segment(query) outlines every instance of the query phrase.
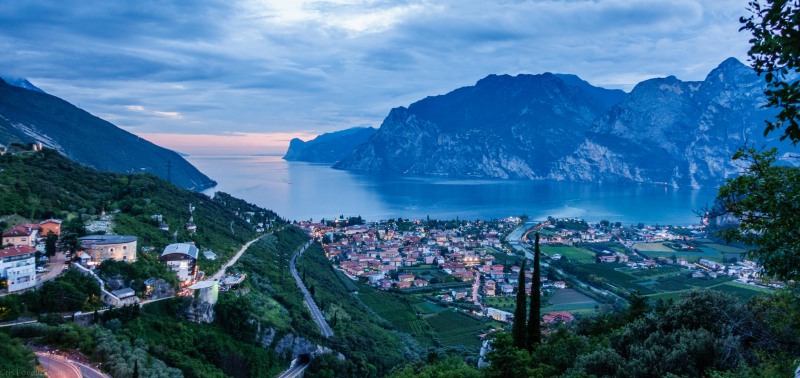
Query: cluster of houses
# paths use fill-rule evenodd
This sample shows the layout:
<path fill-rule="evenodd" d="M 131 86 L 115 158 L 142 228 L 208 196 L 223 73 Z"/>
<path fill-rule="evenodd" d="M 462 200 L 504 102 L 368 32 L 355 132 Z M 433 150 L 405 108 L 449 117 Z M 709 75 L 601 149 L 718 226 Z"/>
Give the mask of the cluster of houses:
<path fill-rule="evenodd" d="M 15 226 L 2 233 L 2 249 L 0 249 L 0 278 L 6 280 L 8 293 L 15 292 L 35 287 L 37 283 L 37 273 L 42 273 L 45 269 L 36 267 L 36 256 L 45 252 L 45 238 L 51 234 L 60 236 L 62 220 L 48 219 L 39 223 L 24 224 Z M 126 262 L 136 262 L 138 237 L 129 235 L 90 235 L 79 238 L 80 246 L 74 257 L 75 262 L 88 270 L 92 270 L 106 260 Z M 191 286 L 198 276 L 197 261 L 199 252 L 197 247 L 190 243 L 175 243 L 166 247 L 159 258 L 176 273 L 182 286 Z M 124 296 L 128 292 L 119 294 Z"/>
<path fill-rule="evenodd" d="M 321 240 L 326 254 L 350 279 L 360 279 L 379 289 L 411 289 L 429 286 L 442 286 L 441 292 L 437 297 L 444 302 L 470 302 L 483 307 L 480 298 L 515 295 L 520 271 L 520 266 L 507 266 L 497 262 L 499 256 L 508 254 L 501 241 L 503 234 L 510 231 L 520 223 L 519 218 L 509 218 L 490 222 L 463 222 L 453 229 L 429 229 L 421 225 L 406 231 L 398 231 L 390 222 L 379 222 L 367 225 L 337 227 L 333 224 L 302 222 L 297 224 L 312 237 Z M 482 315 L 507 322 L 513 314 L 497 309 L 484 307 Z M 437 276 L 449 277 L 445 281 L 425 275 L 421 277 L 414 274 L 418 267 L 437 270 Z M 566 289 L 566 283 L 562 281 L 550 282 L 543 276 L 542 289 Z M 526 291 L 530 294 L 532 270 L 526 269 Z M 466 283 L 462 288 L 450 289 L 448 283 Z"/>
<path fill-rule="evenodd" d="M 438 267 L 457 282 L 470 282 L 474 280 L 479 268 L 494 261 L 495 257 L 486 250 L 497 251 L 503 249 L 500 238 L 503 232 L 511 229 L 517 224 L 518 219 L 513 218 L 494 222 L 467 222 L 454 229 L 437 229 L 427 230 L 421 224 L 412 230 L 398 231 L 386 223 L 340 227 L 320 223 L 302 222 L 297 225 L 303 229 L 311 236 L 323 241 L 323 247 L 329 259 L 333 260 L 343 272 L 352 278 L 362 277 L 372 285 L 384 289 L 395 288 L 402 289 L 428 286 L 431 282 L 408 272 L 403 272 L 404 268 L 425 265 Z"/>
<path fill-rule="evenodd" d="M 36 252 L 44 252 L 44 237 L 49 234 L 60 235 L 61 220 L 49 219 L 36 224 L 23 224 L 4 231 L 2 235 L 2 249 L 0 249 L 0 278 L 5 279 L 8 292 L 16 292 L 34 287 L 37 283 Z"/>

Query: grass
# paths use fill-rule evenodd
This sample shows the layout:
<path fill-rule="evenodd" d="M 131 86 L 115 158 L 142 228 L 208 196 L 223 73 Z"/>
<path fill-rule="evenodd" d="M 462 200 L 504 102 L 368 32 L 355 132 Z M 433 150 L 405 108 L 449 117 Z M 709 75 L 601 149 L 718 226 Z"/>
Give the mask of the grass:
<path fill-rule="evenodd" d="M 568 259 L 577 261 L 582 262 L 595 262 L 595 253 L 589 250 L 583 248 L 568 246 L 559 246 L 541 245 L 541 251 L 551 256 L 554 254 L 560 254 Z"/>

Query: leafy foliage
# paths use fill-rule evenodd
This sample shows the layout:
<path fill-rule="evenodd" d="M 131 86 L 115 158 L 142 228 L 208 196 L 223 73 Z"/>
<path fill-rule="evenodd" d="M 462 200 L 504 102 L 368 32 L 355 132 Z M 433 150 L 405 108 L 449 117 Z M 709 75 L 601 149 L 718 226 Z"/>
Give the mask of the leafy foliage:
<path fill-rule="evenodd" d="M 117 277 L 121 277 L 124 282 L 137 292 L 144 290 L 144 281 L 152 277 L 163 279 L 169 283 L 176 289 L 178 286 L 178 280 L 176 274 L 159 261 L 157 253 L 140 253 L 136 261 L 132 263 L 120 261 L 108 260 L 102 262 L 97 268 L 97 272 L 102 278 L 107 279 Z"/>
<path fill-rule="evenodd" d="M 603 314 L 595 318 L 585 318 L 572 327 L 562 326 L 547 333 L 541 345 L 530 353 L 514 346 L 513 338 L 507 333 L 495 334 L 487 358 L 491 365 L 482 371 L 488 377 L 530 376 L 561 377 L 610 376 L 623 377 L 768 376 L 758 370 L 759 365 L 774 376 L 788 376 L 793 370 L 793 363 L 800 355 L 797 332 L 800 320 L 795 314 L 800 313 L 800 293 L 795 286 L 774 295 L 757 298 L 749 304 L 743 304 L 725 294 L 713 291 L 690 291 L 672 304 L 662 303 L 652 310 L 639 304 L 621 312 Z"/>
<path fill-rule="evenodd" d="M 773 149 L 763 152 L 759 152 L 752 148 L 738 150 L 734 156 L 734 160 L 744 160 L 749 166 L 745 174 L 727 181 L 719 190 L 718 198 L 722 202 L 723 212 L 714 216 L 729 214 L 741 220 L 738 226 L 721 230 L 722 236 L 728 241 L 739 241 L 756 248 L 749 251 L 749 255 L 763 265 L 768 274 L 784 279 L 800 279 L 800 219 L 797 215 L 800 211 L 800 169 L 792 167 L 774 165 L 777 152 Z"/>
<path fill-rule="evenodd" d="M 3 354 L 3 358 L 0 358 L 0 371 L 10 375 L 29 376 L 41 376 L 36 371 L 37 360 L 33 352 L 23 346 L 18 340 L 11 337 L 4 332 L 0 332 L 0 345 L 2 345 Z"/>
<path fill-rule="evenodd" d="M 749 2 L 750 18 L 741 17 L 740 21 L 743 25 L 741 29 L 750 31 L 753 37 L 750 39 L 751 47 L 748 54 L 752 60 L 753 66 L 759 74 L 765 73 L 766 80 L 770 86 L 765 92 L 768 97 L 767 107 L 773 107 L 781 109 L 776 121 L 767 121 L 765 135 L 774 130 L 786 127 L 780 140 L 789 139 L 796 145 L 800 140 L 800 84 L 797 80 L 790 80 L 793 74 L 800 72 L 800 30 L 797 26 L 800 22 L 800 0 L 754 0 Z"/>
<path fill-rule="evenodd" d="M 26 309 L 39 314 L 55 312 L 70 312 L 88 310 L 92 310 L 101 306 L 100 293 L 100 288 L 95 280 L 74 270 L 71 270 L 51 281 L 45 282 L 39 290 L 26 292 L 20 295 L 19 305 Z"/>

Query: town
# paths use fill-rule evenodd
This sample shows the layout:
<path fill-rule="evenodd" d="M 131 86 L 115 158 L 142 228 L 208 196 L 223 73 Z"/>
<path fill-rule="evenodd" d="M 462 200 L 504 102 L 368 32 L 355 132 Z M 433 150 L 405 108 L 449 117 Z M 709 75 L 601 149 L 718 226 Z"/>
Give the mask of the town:
<path fill-rule="evenodd" d="M 327 257 L 349 278 L 382 290 L 422 296 L 427 300 L 443 306 L 453 306 L 471 314 L 508 322 L 513 318 L 513 301 L 520 275 L 522 256 L 531 257 L 533 233 L 540 233 L 546 275 L 541 277 L 543 294 L 550 302 L 542 318 L 545 323 L 570 322 L 578 314 L 594 311 L 601 305 L 635 293 L 658 299 L 668 299 L 677 291 L 698 287 L 711 287 L 740 294 L 746 297 L 784 284 L 762 279 L 760 267 L 743 257 L 744 249 L 712 242 L 709 238 L 706 224 L 686 227 L 631 225 L 627 227 L 607 221 L 591 224 L 579 219 L 556 219 L 551 217 L 540 222 L 531 222 L 518 216 L 498 220 L 441 222 L 426 220 L 395 220 L 367 223 L 352 218 L 315 222 L 301 222 L 297 224 L 311 237 L 322 242 Z M 525 271 L 526 291 L 530 295 L 532 268 L 529 264 Z"/>

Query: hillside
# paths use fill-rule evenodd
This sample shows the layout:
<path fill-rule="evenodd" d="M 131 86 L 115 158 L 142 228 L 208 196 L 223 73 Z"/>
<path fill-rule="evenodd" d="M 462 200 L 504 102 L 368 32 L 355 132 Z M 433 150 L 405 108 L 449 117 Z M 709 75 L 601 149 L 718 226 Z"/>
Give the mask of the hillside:
<path fill-rule="evenodd" d="M 59 98 L 43 92 L 11 85 L 0 79 L 0 144 L 8 146 L 13 143 L 25 144 L 40 141 L 47 147 L 51 148 L 76 161 L 98 170 L 122 173 L 151 173 L 184 188 L 198 191 L 217 184 L 198 170 L 175 152 L 158 146 L 124 130 L 77 107 Z"/>
<path fill-rule="evenodd" d="M 738 171 L 731 161 L 732 153 L 745 143 L 761 146 L 776 146 L 777 138 L 764 139 L 763 120 L 771 118 L 774 112 L 763 108 L 765 83 L 754 71 L 731 57 L 707 75 L 704 81 L 684 82 L 673 76 L 648 80 L 639 84 L 628 94 L 592 86 L 574 75 L 491 75 L 477 82 L 475 86 L 461 88 L 444 95 L 426 98 L 409 106 L 392 109 L 375 135 L 334 166 L 338 169 L 393 172 L 407 174 L 516 179 L 542 179 L 579 182 L 621 182 L 658 183 L 684 187 L 715 186 Z M 797 151 L 784 144 L 781 152 Z"/>
<path fill-rule="evenodd" d="M 201 269 L 211 270 L 220 264 L 219 260 L 232 255 L 243 244 L 257 235 L 254 229 L 255 223 L 278 218 L 275 213 L 247 204 L 224 193 L 218 193 L 214 198 L 182 189 L 150 174 L 138 174 L 128 175 L 97 171 L 72 161 L 52 150 L 46 149 L 37 153 L 0 156 L 0 215 L 18 214 L 31 219 L 45 219 L 51 217 L 66 219 L 80 216 L 86 221 L 97 218 L 102 212 L 112 216 L 113 233 L 139 236 L 139 246 L 149 246 L 159 250 L 176 239 L 180 241 L 193 241 L 202 249 L 213 249 L 220 256 L 217 261 L 200 260 Z M 152 216 L 161 213 L 164 222 L 170 225 L 169 232 L 158 229 L 158 223 Z M 182 227 L 189 221 L 190 214 L 197 227 L 197 234 L 191 234 Z M 248 223 L 243 215 L 245 211 L 259 212 Z M 190 204 L 195 208 L 193 214 L 188 213 Z"/>
<path fill-rule="evenodd" d="M 300 161 L 318 163 L 334 163 L 348 156 L 353 149 L 359 145 L 367 141 L 377 130 L 371 127 L 365 128 L 361 127 L 357 127 L 330 133 L 322 134 L 311 140 L 305 142 L 297 138 L 292 139 L 288 149 L 283 159 L 289 161 Z"/>

